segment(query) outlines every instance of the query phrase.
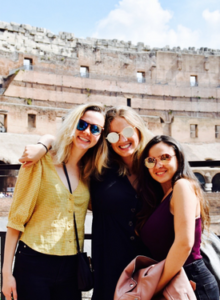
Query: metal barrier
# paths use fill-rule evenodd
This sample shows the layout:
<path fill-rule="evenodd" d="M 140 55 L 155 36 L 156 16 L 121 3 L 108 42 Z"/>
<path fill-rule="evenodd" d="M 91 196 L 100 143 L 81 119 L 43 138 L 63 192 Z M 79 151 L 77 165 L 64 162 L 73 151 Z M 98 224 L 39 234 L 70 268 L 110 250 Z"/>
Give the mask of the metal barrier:
<path fill-rule="evenodd" d="M 190 166 L 193 167 L 220 167 L 220 161 L 216 160 L 207 160 L 205 161 L 189 161 Z M 21 164 L 0 164 L 0 170 L 19 170 L 21 166 Z"/>
<path fill-rule="evenodd" d="M 2 289 L 2 270 L 4 255 L 4 250 L 5 242 L 6 232 L 0 232 L 0 237 L 1 249 L 0 247 L 1 251 L 1 287 Z M 1 289 L 1 299 L 0 297 L 1 300 L 5 300 L 5 296 L 3 294 Z"/>

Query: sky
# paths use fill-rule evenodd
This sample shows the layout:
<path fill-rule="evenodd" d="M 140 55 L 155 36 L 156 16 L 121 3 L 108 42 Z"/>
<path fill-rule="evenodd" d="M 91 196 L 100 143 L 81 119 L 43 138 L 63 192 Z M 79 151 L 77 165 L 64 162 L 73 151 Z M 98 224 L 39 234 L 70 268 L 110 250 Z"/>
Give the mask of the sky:
<path fill-rule="evenodd" d="M 152 48 L 157 47 L 161 48 L 166 46 L 186 48 L 191 47 L 199 48 L 206 47 L 213 49 L 220 49 L 220 0 L 123 0 L 120 1 L 114 0 L 23 0 L 19 1 L 15 0 L 6 1 L 0 0 L 0 21 L 11 22 L 45 28 L 56 34 L 63 31 L 74 33 L 75 37 L 81 38 L 92 37 L 107 39 L 115 39 L 127 41 L 132 41 L 132 43 L 142 42 Z"/>

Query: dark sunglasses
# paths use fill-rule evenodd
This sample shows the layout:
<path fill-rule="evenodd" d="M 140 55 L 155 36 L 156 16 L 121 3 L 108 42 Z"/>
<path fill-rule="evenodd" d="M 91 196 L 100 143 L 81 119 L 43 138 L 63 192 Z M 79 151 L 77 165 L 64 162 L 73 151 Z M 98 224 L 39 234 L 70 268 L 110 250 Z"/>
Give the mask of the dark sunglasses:
<path fill-rule="evenodd" d="M 168 154 L 163 154 L 157 158 L 153 157 L 147 157 L 144 161 L 145 165 L 147 168 L 151 168 L 155 167 L 155 166 L 157 162 L 158 161 L 159 161 L 163 164 L 167 164 L 171 161 L 172 157 L 176 156 L 177 155 L 172 155 L 172 156 Z"/>
<path fill-rule="evenodd" d="M 80 119 L 77 125 L 77 130 L 82 131 L 86 130 L 89 126 L 90 130 L 90 131 L 93 135 L 97 135 L 101 134 L 101 133 L 104 128 L 103 128 L 100 126 L 95 124 L 91 124 L 81 119 Z"/>

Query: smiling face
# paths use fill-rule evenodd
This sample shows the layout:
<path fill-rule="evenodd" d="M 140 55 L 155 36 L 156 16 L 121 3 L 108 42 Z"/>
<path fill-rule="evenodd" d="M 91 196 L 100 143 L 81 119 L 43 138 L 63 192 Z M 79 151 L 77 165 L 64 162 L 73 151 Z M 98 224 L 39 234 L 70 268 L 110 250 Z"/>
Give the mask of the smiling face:
<path fill-rule="evenodd" d="M 114 143 L 111 144 L 113 150 L 126 162 L 128 161 L 126 160 L 132 159 L 134 154 L 136 151 L 139 144 L 139 136 L 138 131 L 135 127 L 134 130 L 134 134 L 130 137 L 125 137 L 121 134 L 120 133 L 118 142 Z M 110 124 L 109 133 L 111 132 L 122 133 L 123 129 L 127 127 L 133 127 L 132 125 L 127 122 L 124 118 L 120 117 L 116 117 L 116 118 L 112 120 Z"/>
<path fill-rule="evenodd" d="M 148 157 L 153 157 L 157 159 L 157 163 L 154 167 L 149 169 L 149 172 L 153 179 L 160 183 L 162 187 L 165 194 L 172 186 L 172 179 L 178 168 L 178 163 L 176 155 L 175 157 L 175 152 L 172 146 L 170 146 L 162 142 L 156 144 L 150 148 Z M 172 156 L 171 160 L 168 163 L 164 164 L 158 159 L 164 154 L 168 154 Z"/>
<path fill-rule="evenodd" d="M 101 134 L 97 135 L 93 135 L 90 130 L 90 126 L 88 126 L 85 131 L 80 131 L 76 129 L 75 134 L 73 137 L 73 145 L 77 148 L 83 150 L 87 150 L 92 147 L 95 146 L 100 138 Z M 103 129 L 104 125 L 104 117 L 100 112 L 94 111 L 90 111 L 90 110 L 85 112 L 85 114 L 81 117 L 81 121 L 82 119 L 90 124 L 95 124 L 101 126 Z"/>

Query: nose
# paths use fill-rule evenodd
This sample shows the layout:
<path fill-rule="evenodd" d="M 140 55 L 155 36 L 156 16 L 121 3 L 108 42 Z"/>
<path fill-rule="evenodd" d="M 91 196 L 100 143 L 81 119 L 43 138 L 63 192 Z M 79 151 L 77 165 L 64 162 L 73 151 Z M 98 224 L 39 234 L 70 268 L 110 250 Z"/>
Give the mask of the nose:
<path fill-rule="evenodd" d="M 85 133 L 90 134 L 91 133 L 90 128 L 90 124 L 84 131 Z"/>
<path fill-rule="evenodd" d="M 156 159 L 156 162 L 155 167 L 158 166 L 159 167 L 163 166 L 163 164 L 160 159 Z"/>
<path fill-rule="evenodd" d="M 119 141 L 123 141 L 121 142 L 126 141 L 127 141 L 127 139 L 124 135 L 123 137 L 123 134 L 119 134 Z"/>

